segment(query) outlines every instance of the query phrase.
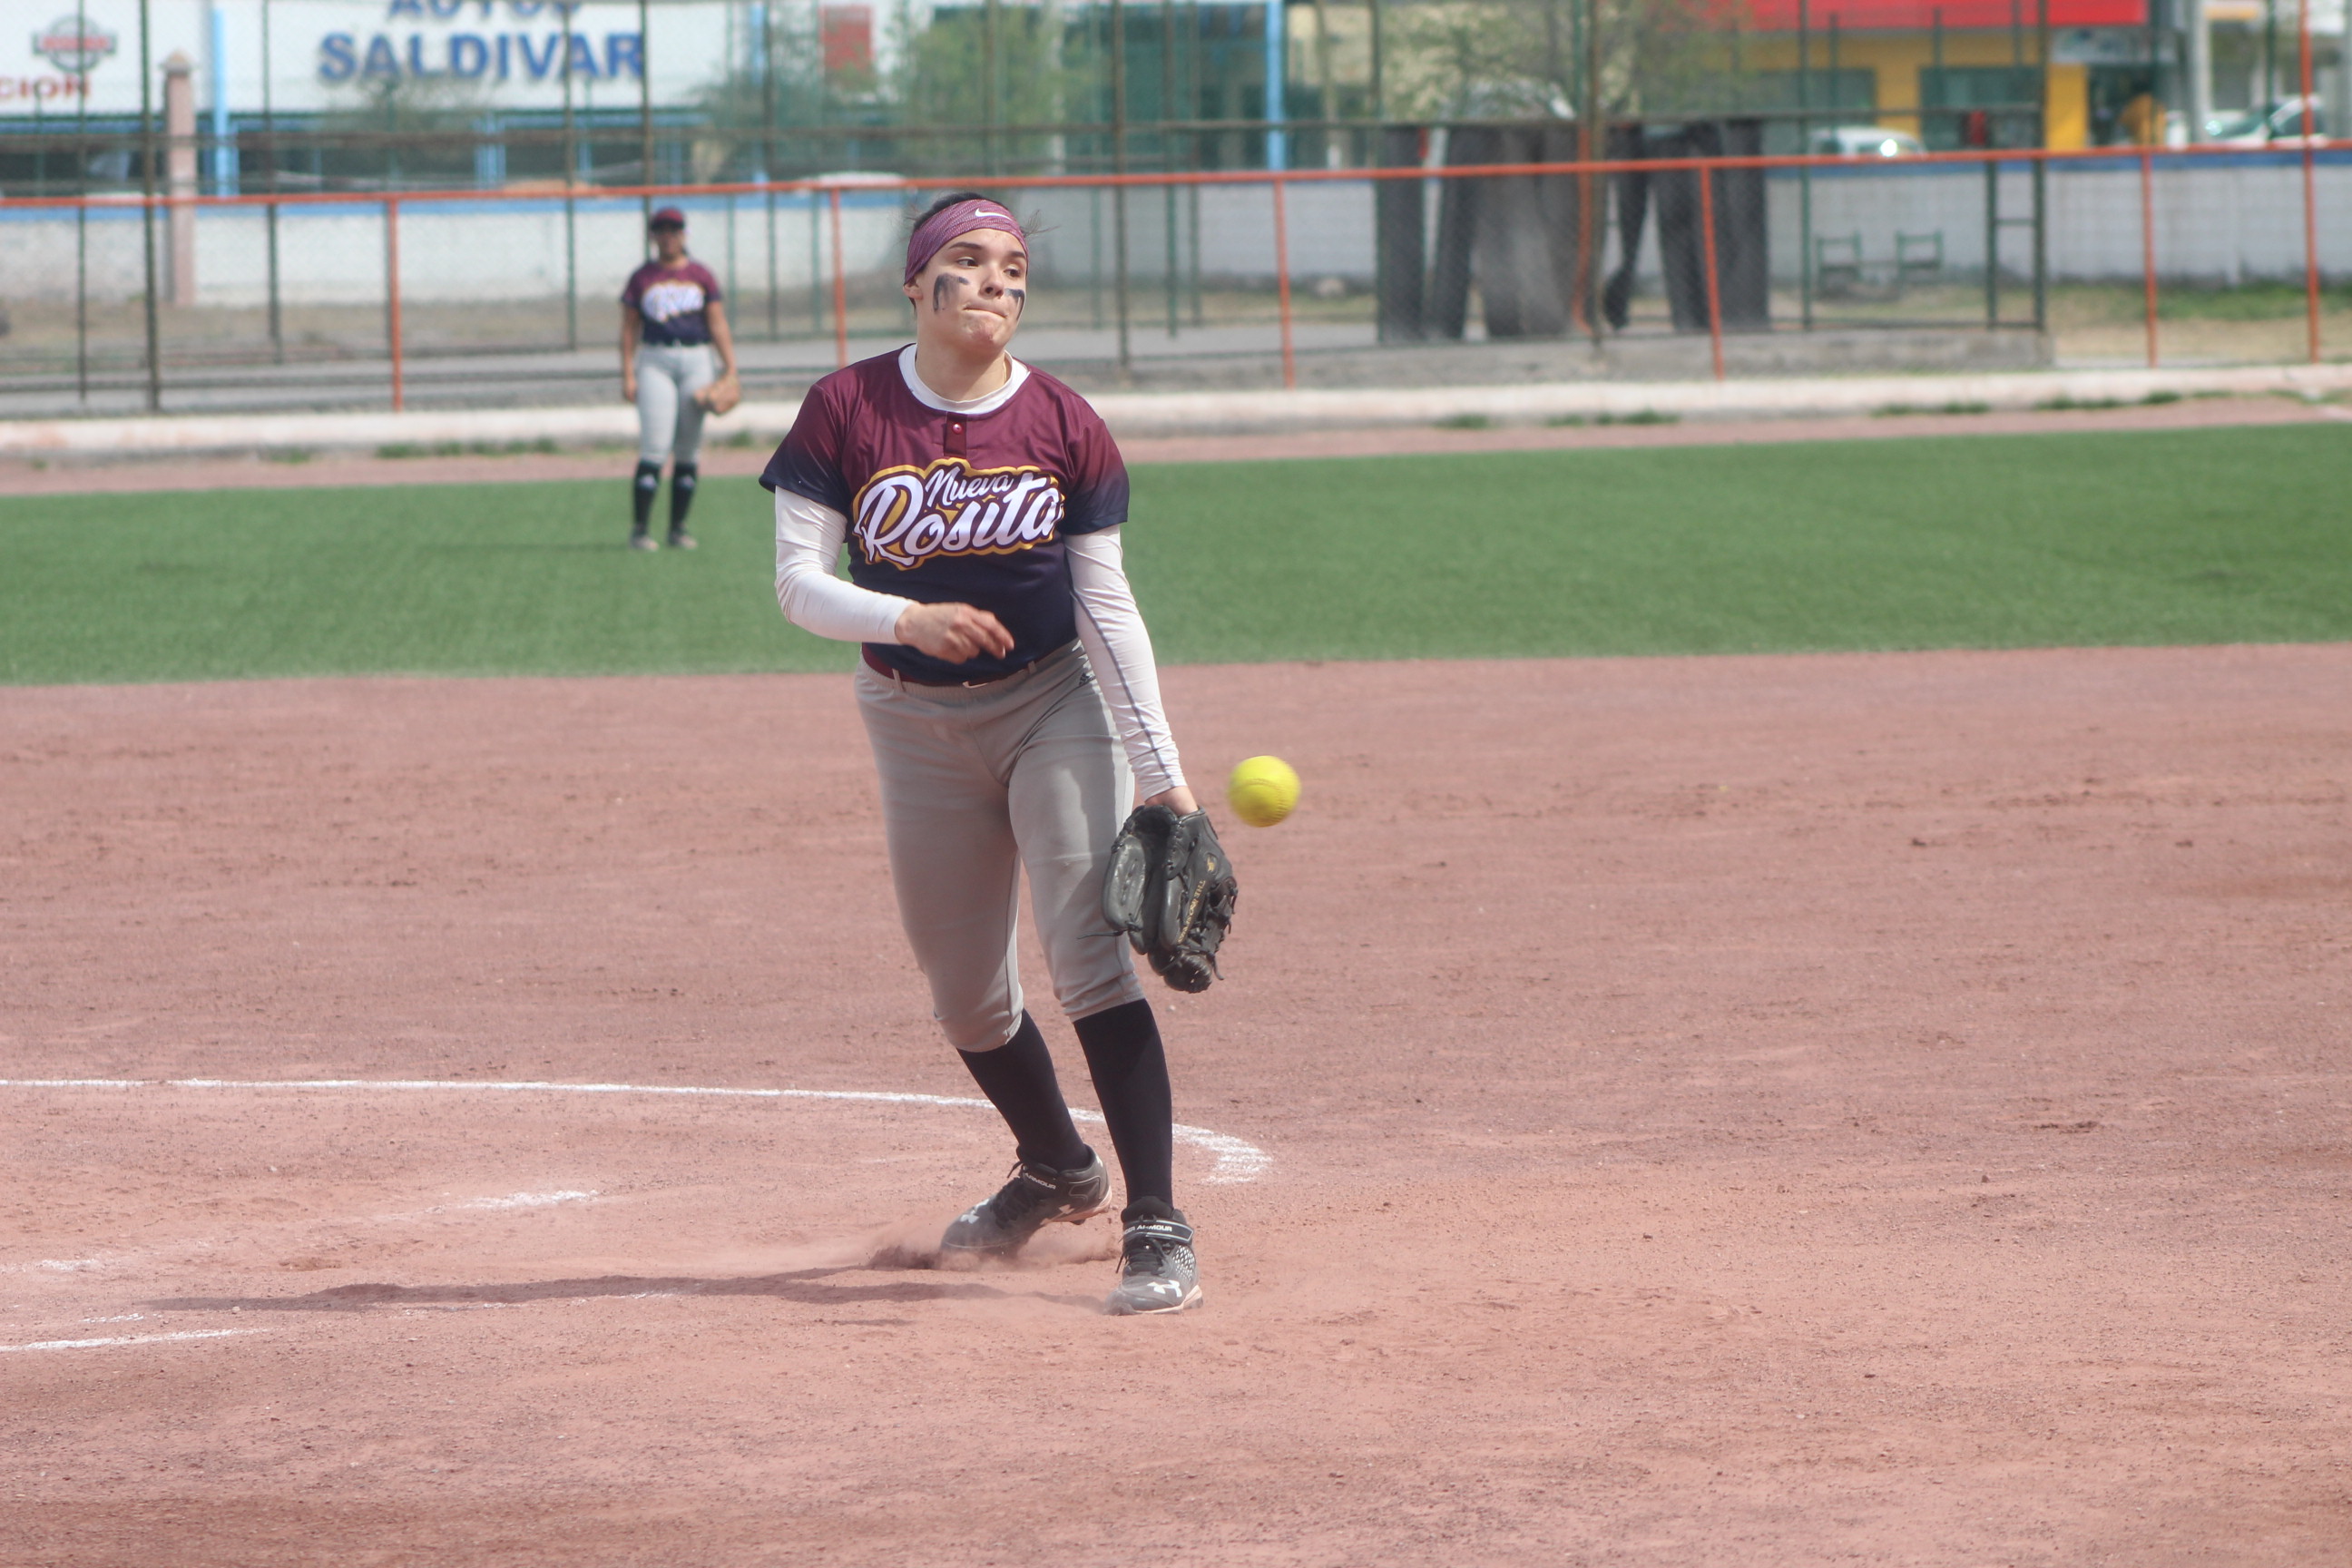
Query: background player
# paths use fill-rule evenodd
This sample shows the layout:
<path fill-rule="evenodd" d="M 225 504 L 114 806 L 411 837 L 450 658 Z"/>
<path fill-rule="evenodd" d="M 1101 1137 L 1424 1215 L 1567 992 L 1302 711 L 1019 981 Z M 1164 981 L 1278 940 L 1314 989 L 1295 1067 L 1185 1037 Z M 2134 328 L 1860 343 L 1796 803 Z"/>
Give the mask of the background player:
<path fill-rule="evenodd" d="M 668 540 L 672 546 L 692 550 L 696 542 L 685 525 L 697 487 L 706 388 L 736 375 L 735 353 L 716 276 L 686 255 L 684 214 L 675 207 L 664 207 L 651 214 L 649 229 L 657 255 L 633 272 L 622 294 L 620 339 L 623 396 L 637 405 L 640 420 L 640 455 L 633 487 L 633 547 L 654 550 L 649 523 L 664 464 L 674 457 Z"/>
<path fill-rule="evenodd" d="M 1058 1000 L 1079 1037 L 1126 1184 L 1120 1282 L 1107 1305 L 1113 1313 L 1180 1310 L 1201 1300 L 1191 1227 L 1172 1202 L 1171 1091 L 1161 1039 L 1122 940 L 1104 918 L 1101 892 L 1109 850 L 1137 792 L 1183 814 L 1196 810 L 1162 712 L 1150 644 L 1123 569 L 1119 534 L 1129 502 L 1127 471 L 1108 432 L 1083 397 L 1008 354 L 1030 289 L 1025 234 L 1006 208 L 968 191 L 940 199 L 918 222 L 908 244 L 903 288 L 916 312 L 915 343 L 830 374 L 814 386 L 761 481 L 775 493 L 779 601 L 790 619 L 816 634 L 866 644 L 855 687 L 877 764 L 892 875 L 906 932 L 930 985 L 935 1018 L 1015 1136 L 1017 1164 L 1007 1184 L 950 1225 L 941 1247 L 948 1257 L 1011 1256 L 1046 1222 L 1082 1220 L 1108 1205 L 1108 1173 L 1072 1124 L 1043 1035 L 1024 1004 L 1013 943 L 1021 873 Z M 846 537 L 851 581 L 832 575 Z"/>

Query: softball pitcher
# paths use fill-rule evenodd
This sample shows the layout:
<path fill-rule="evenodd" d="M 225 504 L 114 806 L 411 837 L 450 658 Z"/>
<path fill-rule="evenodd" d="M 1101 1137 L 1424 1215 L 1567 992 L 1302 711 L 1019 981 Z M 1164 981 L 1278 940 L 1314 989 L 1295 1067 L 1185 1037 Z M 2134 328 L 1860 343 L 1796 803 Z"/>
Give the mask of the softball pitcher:
<path fill-rule="evenodd" d="M 814 634 L 865 644 L 855 689 L 877 765 L 891 872 L 905 930 L 931 990 L 935 1018 L 1014 1136 L 1017 1163 L 1007 1184 L 950 1224 L 940 1244 L 947 1258 L 1010 1257 L 1047 1222 L 1078 1222 L 1108 1207 L 1109 1172 L 1076 1131 L 1016 972 L 1015 923 L 1023 872 L 1056 995 L 1081 1044 L 1126 1184 L 1120 1279 L 1107 1305 L 1113 1314 L 1178 1311 L 1201 1301 L 1192 1226 L 1172 1203 L 1171 1089 L 1162 1042 L 1120 934 L 1104 912 L 1105 868 L 1136 794 L 1186 818 L 1197 812 L 1162 712 L 1151 646 L 1121 563 L 1129 482 L 1113 438 L 1083 397 L 1008 354 L 1030 289 L 1026 234 L 1010 211 L 968 191 L 942 198 L 918 221 L 908 246 L 903 288 L 917 318 L 913 344 L 830 374 L 814 386 L 761 480 L 775 496 L 778 600 L 789 619 Z M 845 539 L 849 544 L 849 581 L 833 575 Z"/>

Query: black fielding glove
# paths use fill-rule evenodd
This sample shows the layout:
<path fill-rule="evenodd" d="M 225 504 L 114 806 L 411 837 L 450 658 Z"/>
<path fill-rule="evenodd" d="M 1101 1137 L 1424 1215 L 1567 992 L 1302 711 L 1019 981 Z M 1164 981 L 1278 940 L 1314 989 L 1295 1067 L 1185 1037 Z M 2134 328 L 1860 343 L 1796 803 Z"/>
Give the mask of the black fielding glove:
<path fill-rule="evenodd" d="M 1181 816 L 1165 805 L 1151 805 L 1136 809 L 1115 841 L 1103 894 L 1105 916 L 1171 988 L 1193 994 L 1206 990 L 1219 975 L 1215 955 L 1230 926 L 1237 900 L 1237 880 L 1204 811 Z"/>

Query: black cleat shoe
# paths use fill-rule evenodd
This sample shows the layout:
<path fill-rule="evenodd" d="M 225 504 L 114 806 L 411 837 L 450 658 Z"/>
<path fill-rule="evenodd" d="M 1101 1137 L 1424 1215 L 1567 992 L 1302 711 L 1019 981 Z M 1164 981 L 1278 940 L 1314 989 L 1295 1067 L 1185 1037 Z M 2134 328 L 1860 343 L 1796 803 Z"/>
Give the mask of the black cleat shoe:
<path fill-rule="evenodd" d="M 1178 1312 L 1201 1304 L 1203 1296 L 1197 1281 L 1197 1261 L 1192 1247 L 1194 1233 L 1180 1211 L 1149 1199 L 1126 1210 L 1120 1283 L 1105 1303 L 1108 1315 Z"/>
<path fill-rule="evenodd" d="M 647 531 L 641 529 L 634 531 L 630 537 L 629 544 L 632 549 L 641 551 L 654 551 L 659 547 Z"/>
<path fill-rule="evenodd" d="M 966 1211 L 948 1226 L 940 1246 L 944 1261 L 1010 1258 L 1047 1223 L 1078 1224 L 1106 1209 L 1110 1176 L 1099 1155 L 1090 1152 L 1086 1166 L 1066 1172 L 1024 1163 L 1015 1166 L 1011 1179 L 996 1194 Z"/>
<path fill-rule="evenodd" d="M 669 546 L 676 549 L 691 550 L 698 548 L 698 542 L 694 536 L 683 528 L 671 530 L 667 537 Z"/>

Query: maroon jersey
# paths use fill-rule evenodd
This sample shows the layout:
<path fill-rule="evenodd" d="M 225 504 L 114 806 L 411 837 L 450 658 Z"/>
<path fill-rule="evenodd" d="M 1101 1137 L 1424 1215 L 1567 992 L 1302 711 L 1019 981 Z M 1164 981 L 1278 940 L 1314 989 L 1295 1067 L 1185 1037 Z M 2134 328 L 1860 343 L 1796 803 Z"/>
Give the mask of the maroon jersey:
<path fill-rule="evenodd" d="M 763 488 L 786 489 L 846 516 L 851 578 L 859 586 L 925 603 L 962 602 L 993 613 L 1013 636 L 1011 653 L 951 666 L 901 645 L 867 645 L 885 662 L 911 678 L 965 681 L 1009 673 L 1072 641 L 1077 636 L 1065 539 L 1124 523 L 1130 489 L 1121 456 L 1099 416 L 1078 394 L 1034 368 L 1005 405 L 985 415 L 945 414 L 919 401 L 907 386 L 895 352 L 835 372 L 810 388 L 791 430 L 761 477 Z"/>
<path fill-rule="evenodd" d="M 639 311 L 643 342 L 657 346 L 705 344 L 712 341 L 707 315 L 708 305 L 724 300 L 717 278 L 700 264 L 690 259 L 676 269 L 665 268 L 658 261 L 645 263 L 631 275 L 620 298 L 623 304 Z"/>

